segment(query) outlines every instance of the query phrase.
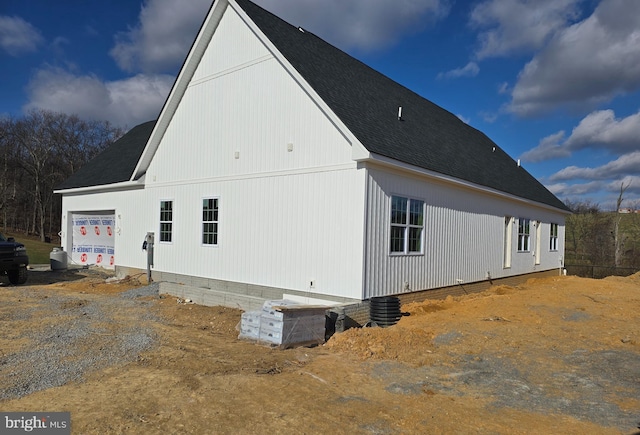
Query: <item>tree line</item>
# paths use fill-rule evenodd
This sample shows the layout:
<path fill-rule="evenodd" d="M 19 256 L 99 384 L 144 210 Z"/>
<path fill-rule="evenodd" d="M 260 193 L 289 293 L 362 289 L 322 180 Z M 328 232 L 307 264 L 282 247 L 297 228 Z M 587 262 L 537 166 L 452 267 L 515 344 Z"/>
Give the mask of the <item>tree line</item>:
<path fill-rule="evenodd" d="M 570 273 L 599 277 L 612 274 L 629 274 L 640 269 L 640 214 L 634 213 L 623 214 L 616 211 L 609 212 L 601 210 L 598 204 L 587 202 L 572 202 L 565 199 L 565 203 L 573 213 L 566 218 L 565 235 L 565 263 L 568 267 Z M 621 185 L 621 191 L 617 202 L 618 210 L 622 202 L 622 197 L 625 187 Z M 601 269 L 599 273 L 593 267 Z"/>
<path fill-rule="evenodd" d="M 40 240 L 44 241 L 60 232 L 61 212 L 61 197 L 53 194 L 54 189 L 87 162 L 123 135 L 124 131 L 106 121 L 84 121 L 78 116 L 44 110 L 33 110 L 19 118 L 0 118 L 0 203 L 0 216 L 4 233 L 10 231 L 39 236 Z"/>

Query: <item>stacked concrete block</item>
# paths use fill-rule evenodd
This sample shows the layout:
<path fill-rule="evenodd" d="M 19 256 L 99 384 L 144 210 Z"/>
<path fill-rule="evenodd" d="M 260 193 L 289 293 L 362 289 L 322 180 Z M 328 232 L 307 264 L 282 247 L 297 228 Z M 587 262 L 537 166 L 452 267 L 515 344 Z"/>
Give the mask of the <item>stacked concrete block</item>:
<path fill-rule="evenodd" d="M 247 312 L 242 315 L 239 338 L 256 340 L 263 343 L 283 348 L 294 347 L 300 345 L 309 345 L 323 343 L 325 338 L 325 317 L 326 307 L 304 305 L 294 301 L 283 299 L 281 300 L 271 300 L 264 303 L 261 311 Z"/>
<path fill-rule="evenodd" d="M 242 313 L 241 317 L 240 330 L 239 338 L 243 339 L 254 340 L 259 340 L 260 336 L 260 329 L 261 311 L 250 311 Z"/>

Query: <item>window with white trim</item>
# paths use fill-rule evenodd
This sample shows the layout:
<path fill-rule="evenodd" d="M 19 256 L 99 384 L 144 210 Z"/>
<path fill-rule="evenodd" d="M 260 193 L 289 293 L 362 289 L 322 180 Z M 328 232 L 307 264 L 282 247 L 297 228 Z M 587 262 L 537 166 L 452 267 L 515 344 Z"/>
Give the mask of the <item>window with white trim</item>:
<path fill-rule="evenodd" d="M 202 245 L 218 245 L 218 225 L 219 203 L 218 198 L 204 198 L 202 205 Z"/>
<path fill-rule="evenodd" d="M 161 242 L 172 242 L 173 201 L 165 201 L 160 201 L 160 229 L 159 233 Z"/>
<path fill-rule="evenodd" d="M 421 254 L 423 250 L 424 206 L 424 201 L 417 200 L 398 196 L 392 196 L 391 200 L 390 233 L 390 252 L 393 254 Z"/>
<path fill-rule="evenodd" d="M 556 223 L 551 223 L 550 226 L 550 232 L 549 247 L 550 251 L 557 251 L 558 249 L 558 224 Z"/>
<path fill-rule="evenodd" d="M 525 218 L 519 218 L 518 223 L 518 243 L 517 248 L 518 252 L 530 252 L 530 220 Z"/>

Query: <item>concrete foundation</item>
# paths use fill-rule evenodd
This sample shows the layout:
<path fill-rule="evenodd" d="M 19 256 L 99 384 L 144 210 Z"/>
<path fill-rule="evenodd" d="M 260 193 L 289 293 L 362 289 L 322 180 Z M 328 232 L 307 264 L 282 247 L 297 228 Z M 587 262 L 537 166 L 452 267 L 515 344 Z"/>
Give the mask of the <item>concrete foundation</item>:
<path fill-rule="evenodd" d="M 260 309 L 264 301 L 282 299 L 287 295 L 291 295 L 302 300 L 306 298 L 328 300 L 334 304 L 327 311 L 327 328 L 339 332 L 354 327 L 364 326 L 369 320 L 369 300 L 362 301 L 307 292 L 263 286 L 162 272 L 152 270 L 152 280 L 160 283 L 160 293 L 190 300 L 197 304 L 208 306 L 224 306 L 249 311 Z M 481 281 L 470 283 L 462 283 L 452 286 L 393 295 L 398 297 L 402 304 L 445 298 L 449 296 L 459 296 L 484 291 L 494 285 L 516 285 L 524 283 L 528 279 L 559 275 L 559 271 L 556 269 L 505 278 Z M 116 266 L 116 275 L 119 277 L 139 275 L 146 275 L 146 271 Z"/>

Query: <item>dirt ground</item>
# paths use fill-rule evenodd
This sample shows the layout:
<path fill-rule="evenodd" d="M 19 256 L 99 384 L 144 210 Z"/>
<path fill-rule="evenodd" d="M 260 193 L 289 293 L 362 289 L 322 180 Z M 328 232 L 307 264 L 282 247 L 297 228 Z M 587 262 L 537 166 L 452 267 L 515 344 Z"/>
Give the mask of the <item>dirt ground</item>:
<path fill-rule="evenodd" d="M 197 434 L 226 433 L 313 434 L 317 433 L 390 434 L 421 433 L 539 434 L 636 433 L 640 417 L 640 276 L 599 280 L 565 277 L 532 280 L 518 287 L 497 286 L 478 294 L 402 306 L 405 315 L 395 327 L 352 329 L 337 335 L 321 346 L 280 350 L 237 339 L 240 310 L 180 303 L 172 296 L 141 296 L 132 301 L 118 297 L 127 290 L 143 284 L 134 279 L 107 284 L 108 275 L 94 269 L 69 272 L 31 271 L 27 287 L 0 286 L 0 387 L 0 411 L 70 411 L 73 434 Z M 89 336 L 82 337 L 76 353 L 66 354 L 54 364 L 91 357 L 92 364 L 77 364 L 77 375 L 41 390 L 26 376 L 36 362 L 13 366 L 11 361 L 40 343 L 34 337 L 45 337 L 51 347 L 87 324 L 96 327 Z M 110 359 L 112 338 L 150 330 L 143 352 L 130 347 L 123 359 Z M 36 335 L 54 330 L 55 334 Z"/>

